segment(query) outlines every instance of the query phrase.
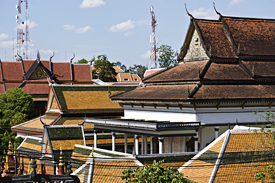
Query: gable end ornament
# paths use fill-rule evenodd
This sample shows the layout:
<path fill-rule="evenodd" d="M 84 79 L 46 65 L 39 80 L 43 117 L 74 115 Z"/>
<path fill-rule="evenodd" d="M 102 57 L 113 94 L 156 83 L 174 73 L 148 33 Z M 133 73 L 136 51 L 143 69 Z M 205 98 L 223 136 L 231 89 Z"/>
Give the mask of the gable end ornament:
<path fill-rule="evenodd" d="M 187 7 L 185 2 L 185 9 L 188 15 L 189 16 L 190 16 L 191 21 L 194 17 L 188 12 Z"/>
<path fill-rule="evenodd" d="M 221 13 L 217 11 L 216 6 L 215 8 L 215 3 L 213 1 L 213 6 L 216 13 L 219 15 L 219 19 L 223 18 L 222 17 Z"/>
<path fill-rule="evenodd" d="M 37 62 L 40 63 L 40 54 L 38 49 L 37 52 Z"/>

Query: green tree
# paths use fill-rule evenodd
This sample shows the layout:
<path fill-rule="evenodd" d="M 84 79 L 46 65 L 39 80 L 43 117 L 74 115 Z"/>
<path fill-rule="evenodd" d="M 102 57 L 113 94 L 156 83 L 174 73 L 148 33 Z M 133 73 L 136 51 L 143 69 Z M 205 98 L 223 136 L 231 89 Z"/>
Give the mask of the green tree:
<path fill-rule="evenodd" d="M 105 82 L 115 82 L 116 80 L 115 76 L 117 75 L 114 68 L 113 69 L 114 64 L 108 61 L 107 55 L 103 54 L 105 55 L 98 55 L 97 60 L 95 60 L 95 63 L 93 72 L 94 74 L 95 72 L 99 79 Z M 95 77 L 96 79 L 96 76 Z"/>
<path fill-rule="evenodd" d="M 115 67 L 116 66 L 117 66 L 125 72 L 127 71 L 127 67 L 119 61 L 113 63 Z"/>
<path fill-rule="evenodd" d="M 182 173 L 178 172 L 178 170 L 172 167 L 167 167 L 165 168 L 160 164 L 164 162 L 164 160 L 157 162 L 156 163 L 155 159 L 152 166 L 138 167 L 135 169 L 130 169 L 123 171 L 124 176 L 122 176 L 122 180 L 124 180 L 124 179 L 129 183 L 137 182 L 140 183 L 185 183 L 189 182 L 188 180 L 184 178 Z"/>
<path fill-rule="evenodd" d="M 17 146 L 19 142 L 20 144 L 20 139 L 15 139 L 16 134 L 15 132 L 11 132 L 11 122 L 15 125 L 22 122 L 34 117 L 38 115 L 38 112 L 34 109 L 32 97 L 26 93 L 23 89 L 18 88 L 15 88 L 7 90 L 5 94 L 0 94 L 0 152 L 4 153 L 3 152 L 3 149 L 7 149 L 8 145 L 9 135 L 11 135 L 11 137 L 12 143 L 17 142 Z"/>
<path fill-rule="evenodd" d="M 147 67 L 141 65 L 137 65 L 135 63 L 133 67 L 130 66 L 128 70 L 126 71 L 132 74 L 137 74 L 142 80 L 144 75 L 144 74 L 147 69 Z"/>
<path fill-rule="evenodd" d="M 87 64 L 88 62 L 86 59 L 82 58 L 82 59 L 77 61 L 77 62 L 74 63 L 76 64 Z"/>
<path fill-rule="evenodd" d="M 170 45 L 161 45 L 158 49 L 157 47 L 158 54 L 159 52 L 158 62 L 161 68 L 172 66 L 176 63 L 176 58 L 175 60 L 176 55 L 174 51 Z"/>
<path fill-rule="evenodd" d="M 256 173 L 256 180 L 258 181 L 262 181 L 260 182 L 265 183 L 265 180 L 268 178 L 274 182 L 275 182 L 275 163 L 274 159 L 273 159 L 269 165 L 265 166 L 264 171 L 263 171 Z M 275 113 L 271 112 L 265 112 L 265 114 L 263 115 L 259 115 L 261 119 L 263 119 L 269 123 L 271 123 L 271 127 L 273 127 L 274 128 L 269 130 L 265 133 L 267 133 L 272 136 L 270 137 L 272 138 L 271 142 L 269 142 L 273 147 L 273 149 L 272 148 L 271 153 L 273 150 L 272 156 L 274 158 L 274 154 L 275 136 L 275 130 L 274 132 L 275 124 Z M 258 115 L 258 112 L 254 112 L 254 114 Z M 264 128 L 265 127 L 262 127 L 262 132 Z M 269 151 L 271 150 L 267 150 Z"/>

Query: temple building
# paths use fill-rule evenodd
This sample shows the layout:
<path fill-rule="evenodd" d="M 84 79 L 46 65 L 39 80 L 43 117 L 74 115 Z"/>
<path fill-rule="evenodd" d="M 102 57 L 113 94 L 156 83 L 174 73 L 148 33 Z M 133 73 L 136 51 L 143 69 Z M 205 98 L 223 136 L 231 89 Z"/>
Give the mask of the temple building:
<path fill-rule="evenodd" d="M 108 129 L 114 132 L 125 132 L 125 135 L 134 134 L 136 138 L 151 139 L 150 145 L 144 142 L 141 147 L 135 146 L 137 155 L 140 151 L 144 154 L 155 153 L 177 153 L 189 151 L 197 152 L 205 147 L 231 126 L 236 124 L 245 125 L 259 125 L 266 124 L 266 121 L 259 121 L 257 116 L 252 111 L 258 111 L 260 115 L 267 111 L 274 111 L 275 91 L 275 52 L 273 48 L 275 44 L 275 39 L 273 34 L 275 27 L 275 20 L 269 19 L 233 17 L 224 16 L 217 12 L 219 20 L 196 19 L 190 13 L 190 23 L 185 40 L 178 56 L 178 62 L 176 66 L 159 71 L 143 80 L 143 86 L 131 91 L 118 94 L 111 97 L 113 102 L 117 102 L 124 106 L 124 117 L 119 120 L 86 118 L 86 122 L 95 125 L 94 130 L 103 130 Z"/>

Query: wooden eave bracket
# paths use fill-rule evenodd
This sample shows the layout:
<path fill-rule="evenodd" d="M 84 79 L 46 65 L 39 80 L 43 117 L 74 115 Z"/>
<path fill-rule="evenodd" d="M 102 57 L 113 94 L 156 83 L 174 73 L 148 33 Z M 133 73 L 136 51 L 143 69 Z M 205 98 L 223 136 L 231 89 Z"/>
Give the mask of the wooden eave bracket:
<path fill-rule="evenodd" d="M 245 102 L 241 105 L 242 109 L 244 109 L 245 105 Z"/>
<path fill-rule="evenodd" d="M 119 103 L 119 104 L 122 108 L 124 104 L 123 103 Z"/>
<path fill-rule="evenodd" d="M 169 109 L 169 105 L 167 104 L 165 104 L 166 108 Z"/>
<path fill-rule="evenodd" d="M 130 103 L 130 104 L 133 109 L 133 103 Z"/>
<path fill-rule="evenodd" d="M 194 102 L 193 105 L 194 110 L 196 110 L 196 104 Z"/>
<path fill-rule="evenodd" d="M 219 109 L 220 105 L 220 104 L 219 102 L 216 106 L 217 110 Z"/>
<path fill-rule="evenodd" d="M 183 105 L 179 104 L 178 105 L 180 109 L 181 110 L 182 110 L 182 106 Z"/>
<path fill-rule="evenodd" d="M 269 105 L 270 110 L 273 104 L 273 102 L 270 102 Z"/>
<path fill-rule="evenodd" d="M 142 103 L 140 103 L 141 107 L 144 108 L 144 104 Z"/>
<path fill-rule="evenodd" d="M 155 104 L 153 104 L 153 105 L 156 110 L 157 105 Z"/>

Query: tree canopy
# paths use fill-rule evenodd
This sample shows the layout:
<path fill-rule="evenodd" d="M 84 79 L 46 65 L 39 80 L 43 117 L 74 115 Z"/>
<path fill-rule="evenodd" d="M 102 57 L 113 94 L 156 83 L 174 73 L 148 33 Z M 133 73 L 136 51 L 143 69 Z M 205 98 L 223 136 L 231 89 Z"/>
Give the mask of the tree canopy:
<path fill-rule="evenodd" d="M 172 66 L 175 64 L 176 64 L 176 58 L 175 60 L 176 54 L 170 45 L 161 45 L 158 49 L 157 47 L 158 54 L 159 52 L 158 62 L 161 68 Z"/>
<path fill-rule="evenodd" d="M 127 71 L 132 74 L 137 74 L 142 80 L 144 75 L 144 74 L 147 69 L 147 67 L 141 65 L 137 65 L 135 63 L 133 67 L 132 68 L 131 65 Z"/>
<path fill-rule="evenodd" d="M 17 88 L 7 90 L 5 94 L 0 94 L 0 147 L 0 151 L 3 152 L 3 149 L 7 149 L 8 145 L 9 134 L 10 135 L 11 135 L 12 142 L 14 142 L 16 133 L 12 132 L 11 131 L 11 122 L 15 125 L 21 122 L 25 121 L 38 115 L 38 112 L 34 109 L 32 97 L 26 93 L 23 89 Z"/>
<path fill-rule="evenodd" d="M 76 64 L 87 64 L 88 62 L 86 59 L 82 58 L 82 59 L 77 61 L 77 62 L 74 63 Z"/>
<path fill-rule="evenodd" d="M 108 61 L 107 55 L 103 54 L 105 55 L 98 55 L 96 61 L 95 59 L 95 63 L 93 73 L 96 73 L 99 79 L 105 82 L 115 82 L 116 80 L 115 76 L 117 75 L 114 68 L 113 69 L 114 64 Z"/>
<path fill-rule="evenodd" d="M 164 162 L 164 160 L 157 162 L 156 163 L 155 159 L 152 166 L 138 167 L 135 169 L 130 169 L 123 171 L 124 176 L 122 176 L 122 180 L 126 179 L 125 180 L 129 183 L 131 182 L 146 183 L 185 183 L 189 182 L 188 180 L 184 178 L 182 173 L 178 172 L 178 170 L 172 167 L 168 167 L 164 168 L 164 167 L 160 165 Z"/>

